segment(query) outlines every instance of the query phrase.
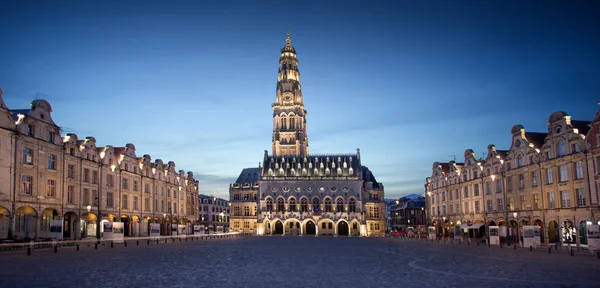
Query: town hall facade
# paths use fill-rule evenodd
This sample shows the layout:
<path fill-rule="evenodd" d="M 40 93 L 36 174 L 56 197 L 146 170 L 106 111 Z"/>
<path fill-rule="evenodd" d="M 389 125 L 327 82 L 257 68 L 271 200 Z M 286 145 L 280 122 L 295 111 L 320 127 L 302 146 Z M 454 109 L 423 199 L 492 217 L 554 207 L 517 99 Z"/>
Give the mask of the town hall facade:
<path fill-rule="evenodd" d="M 372 172 L 362 164 L 360 149 L 354 153 L 317 155 L 309 153 L 306 119 L 297 56 L 288 32 L 286 44 L 281 51 L 275 102 L 272 104 L 273 116 L 272 155 L 265 150 L 263 159 L 259 167 L 243 169 L 237 180 L 229 187 L 231 206 L 230 229 L 235 232 L 263 235 L 362 236 L 383 236 L 385 232 L 385 213 L 384 188 L 382 183 L 377 182 Z"/>

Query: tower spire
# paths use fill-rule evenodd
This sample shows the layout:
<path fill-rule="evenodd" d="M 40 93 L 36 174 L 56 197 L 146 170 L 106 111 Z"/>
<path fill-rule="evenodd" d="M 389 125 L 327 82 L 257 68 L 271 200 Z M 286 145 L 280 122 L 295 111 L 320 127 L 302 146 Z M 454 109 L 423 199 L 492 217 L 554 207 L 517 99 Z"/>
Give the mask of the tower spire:
<path fill-rule="evenodd" d="M 278 79 L 276 93 L 276 99 L 272 106 L 273 110 L 273 126 L 272 147 L 274 156 L 303 156 L 308 155 L 308 138 L 306 134 L 306 116 L 307 112 L 304 108 L 302 92 L 300 82 L 300 73 L 298 67 L 298 61 L 295 48 L 291 46 L 290 31 L 288 27 L 286 44 L 281 50 L 278 73 Z"/>

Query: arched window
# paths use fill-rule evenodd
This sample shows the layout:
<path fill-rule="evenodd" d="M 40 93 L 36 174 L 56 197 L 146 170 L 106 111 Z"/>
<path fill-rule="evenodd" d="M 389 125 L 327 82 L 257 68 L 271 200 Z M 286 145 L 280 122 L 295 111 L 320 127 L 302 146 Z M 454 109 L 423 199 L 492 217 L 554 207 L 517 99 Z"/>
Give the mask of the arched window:
<path fill-rule="evenodd" d="M 518 166 L 519 167 L 523 166 L 523 158 L 521 154 L 518 154 L 517 158 L 517 162 Z"/>
<path fill-rule="evenodd" d="M 348 206 L 348 211 L 352 213 L 356 212 L 356 203 L 354 199 L 350 199 Z"/>
<path fill-rule="evenodd" d="M 295 212 L 297 211 L 296 206 L 296 200 L 292 198 L 292 199 L 289 200 L 288 204 L 289 208 L 288 211 Z"/>
<path fill-rule="evenodd" d="M 319 198 L 315 197 L 316 198 L 313 198 L 312 202 L 312 206 L 313 212 L 319 212 L 320 210 L 320 206 L 319 208 L 320 203 Z"/>
<path fill-rule="evenodd" d="M 305 198 L 304 197 L 301 201 L 301 212 L 308 212 L 308 208 L 307 199 Z"/>
<path fill-rule="evenodd" d="M 280 212 L 284 212 L 285 208 L 284 206 L 284 202 L 283 198 L 279 198 L 277 201 L 277 211 Z"/>
<path fill-rule="evenodd" d="M 344 203 L 342 199 L 340 197 L 337 201 L 336 210 L 338 212 L 343 212 L 344 210 Z"/>
<path fill-rule="evenodd" d="M 560 157 L 565 155 L 565 143 L 564 139 L 560 139 L 558 143 L 557 152 L 557 157 Z"/>
<path fill-rule="evenodd" d="M 272 212 L 273 210 L 273 202 L 271 198 L 268 198 L 266 201 L 267 211 Z"/>
<path fill-rule="evenodd" d="M 331 199 L 327 198 L 324 203 L 325 205 L 325 212 L 331 212 L 332 210 Z"/>

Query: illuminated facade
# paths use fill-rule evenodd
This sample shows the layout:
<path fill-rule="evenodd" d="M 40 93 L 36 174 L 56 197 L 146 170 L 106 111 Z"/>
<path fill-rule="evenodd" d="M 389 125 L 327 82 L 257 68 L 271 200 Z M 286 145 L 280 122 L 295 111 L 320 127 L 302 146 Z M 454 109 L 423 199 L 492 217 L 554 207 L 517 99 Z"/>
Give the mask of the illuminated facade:
<path fill-rule="evenodd" d="M 217 232 L 219 226 L 223 227 L 223 231 L 226 231 L 229 227 L 229 218 L 230 214 L 229 205 L 229 201 L 209 195 L 200 194 L 198 195 L 199 201 L 198 200 L 199 218 L 199 224 L 205 226 L 205 230 L 210 233 Z"/>
<path fill-rule="evenodd" d="M 68 134 L 61 138 L 60 127 L 54 123 L 51 116 L 52 108 L 48 102 L 40 99 L 32 102 L 30 109 L 8 110 L 0 95 L 0 239 L 22 239 L 50 238 L 50 220 L 63 220 L 64 238 L 74 239 L 97 236 L 99 214 L 102 221 L 124 222 L 125 236 L 147 236 L 149 222 L 164 223 L 161 228 L 163 234 L 169 234 L 168 223 L 191 224 L 198 220 L 197 200 L 198 184 L 191 172 L 177 171 L 174 162 L 164 163 L 159 158 L 153 162 L 149 154 L 137 158 L 135 146 L 129 143 L 125 147 L 97 146 L 95 137 L 80 139 L 74 134 Z"/>
<path fill-rule="evenodd" d="M 465 150 L 464 162 L 434 163 L 431 177 L 427 178 L 426 191 L 429 221 L 438 228 L 438 232 L 445 235 L 453 233 L 453 227 L 458 226 L 467 230 L 470 237 L 486 237 L 487 227 L 495 225 L 506 226 L 506 220 L 509 220 L 509 236 L 515 238 L 519 235 L 523 235 L 521 229 L 523 225 L 536 225 L 541 227 L 541 239 L 543 243 L 560 243 L 587 244 L 586 224 L 600 222 L 600 213 L 598 198 L 598 166 L 600 162 L 598 125 L 600 121 L 598 115 L 593 122 L 572 120 L 565 112 L 555 112 L 548 119 L 548 133 L 526 132 L 523 126 L 519 125 L 514 126 L 511 131 L 512 136 L 510 148 L 506 150 L 499 150 L 493 145 L 488 146 L 487 157 L 477 159 L 474 152 L 470 149 Z"/>
<path fill-rule="evenodd" d="M 377 182 L 371 171 L 361 164 L 360 150 L 349 154 L 310 155 L 306 127 L 306 112 L 304 106 L 296 53 L 288 34 L 285 45 L 281 51 L 275 102 L 272 104 L 273 118 L 272 156 L 265 151 L 262 163 L 256 168 L 245 168 L 236 182 L 230 186 L 230 200 L 232 204 L 231 230 L 261 235 L 280 234 L 284 235 L 381 236 L 385 234 L 385 206 L 383 185 Z"/>

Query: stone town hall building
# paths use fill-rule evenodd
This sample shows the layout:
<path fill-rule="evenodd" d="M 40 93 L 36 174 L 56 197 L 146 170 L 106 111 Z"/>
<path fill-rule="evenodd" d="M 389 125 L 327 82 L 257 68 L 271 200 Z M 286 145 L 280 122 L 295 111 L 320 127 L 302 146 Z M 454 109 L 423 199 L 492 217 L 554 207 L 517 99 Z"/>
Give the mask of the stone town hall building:
<path fill-rule="evenodd" d="M 379 236 L 385 234 L 385 209 L 383 184 L 377 182 L 371 171 L 362 164 L 360 151 L 350 154 L 310 155 L 309 148 L 304 105 L 296 52 L 288 34 L 286 44 L 281 51 L 275 101 L 272 105 L 273 119 L 272 156 L 265 150 L 263 161 L 258 168 L 245 168 L 235 183 L 229 188 L 231 205 L 230 230 L 238 232 L 262 235 L 272 234 L 295 235 L 318 235 Z"/>

